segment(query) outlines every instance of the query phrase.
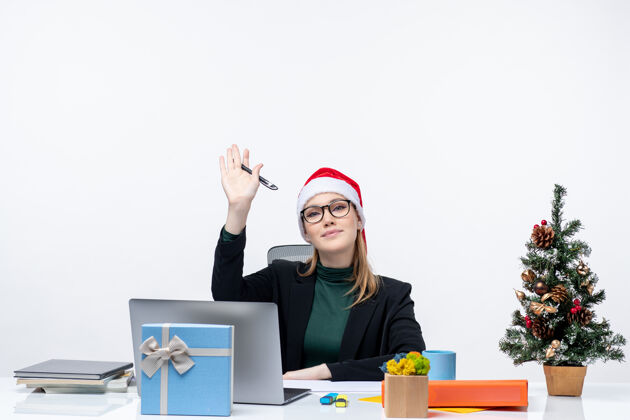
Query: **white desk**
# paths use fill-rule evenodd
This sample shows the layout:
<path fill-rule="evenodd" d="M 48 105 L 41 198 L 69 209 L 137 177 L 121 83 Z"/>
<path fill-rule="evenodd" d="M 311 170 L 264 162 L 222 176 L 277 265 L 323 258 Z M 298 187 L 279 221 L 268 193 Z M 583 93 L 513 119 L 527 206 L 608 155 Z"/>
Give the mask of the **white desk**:
<path fill-rule="evenodd" d="M 161 418 L 190 420 L 196 417 L 189 416 L 172 416 L 164 417 L 140 415 L 140 401 L 133 387 L 127 394 L 112 393 L 91 395 L 57 394 L 34 393 L 22 385 L 15 385 L 15 378 L 3 377 L 0 381 L 0 419 L 20 419 L 27 420 L 63 418 L 81 419 L 98 416 L 105 420 L 114 419 L 132 419 L 139 418 L 155 420 Z M 585 420 L 630 419 L 630 383 L 616 384 L 591 384 L 586 382 L 582 398 L 560 397 L 548 397 L 543 383 L 529 383 L 529 408 L 520 410 L 491 410 L 467 414 L 460 414 L 429 410 L 429 418 L 458 418 L 462 420 L 473 420 L 481 417 L 496 420 L 506 419 Z M 350 403 L 348 408 L 338 409 L 332 406 L 320 406 L 319 397 L 325 393 L 316 393 L 284 406 L 270 406 L 239 404 L 234 405 L 232 417 L 242 419 L 280 420 L 285 419 L 312 420 L 316 419 L 337 420 L 358 420 L 385 419 L 380 404 L 357 401 L 360 398 L 377 394 L 349 393 Z"/>

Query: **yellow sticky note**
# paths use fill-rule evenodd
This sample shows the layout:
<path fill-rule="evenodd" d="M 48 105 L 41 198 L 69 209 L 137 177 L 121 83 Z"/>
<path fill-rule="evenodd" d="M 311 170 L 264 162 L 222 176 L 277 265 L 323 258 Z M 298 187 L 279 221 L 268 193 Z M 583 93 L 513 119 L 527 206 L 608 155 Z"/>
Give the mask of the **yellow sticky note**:
<path fill-rule="evenodd" d="M 466 413 L 470 413 L 482 411 L 491 409 L 487 407 L 457 407 L 435 408 L 432 407 L 429 409 L 434 410 L 464 414 Z M 371 402 L 380 404 L 382 402 L 382 398 L 379 394 L 379 396 L 360 398 L 359 401 Z"/>
<path fill-rule="evenodd" d="M 472 408 L 474 407 L 468 408 L 461 407 L 439 408 L 434 408 L 432 407 L 429 409 L 434 410 L 457 413 L 471 413 L 487 410 L 490 408 Z"/>
<path fill-rule="evenodd" d="M 380 395 L 379 396 L 369 397 L 364 398 L 360 398 L 359 401 L 371 402 L 378 403 L 380 404 L 382 401 L 382 399 Z"/>

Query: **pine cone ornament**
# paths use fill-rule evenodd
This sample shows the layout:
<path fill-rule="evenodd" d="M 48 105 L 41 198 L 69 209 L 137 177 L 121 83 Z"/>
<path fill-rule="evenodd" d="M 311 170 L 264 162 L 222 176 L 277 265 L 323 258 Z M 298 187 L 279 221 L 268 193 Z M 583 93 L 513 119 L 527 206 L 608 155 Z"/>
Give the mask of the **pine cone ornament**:
<path fill-rule="evenodd" d="M 550 247 L 553 241 L 555 234 L 551 226 L 538 226 L 533 229 L 531 237 L 532 240 L 537 247 L 545 249 Z"/>
<path fill-rule="evenodd" d="M 551 290 L 551 296 L 550 296 L 553 301 L 557 303 L 561 303 L 567 300 L 568 296 L 568 293 L 566 288 L 562 285 L 555 285 Z"/>
<path fill-rule="evenodd" d="M 544 319 L 540 318 L 536 318 L 533 322 L 532 327 L 532 334 L 536 337 L 541 339 L 545 339 L 549 338 L 553 336 L 553 330 L 549 327 Z"/>
<path fill-rule="evenodd" d="M 585 326 L 591 322 L 593 316 L 592 312 L 586 309 L 579 310 L 575 314 L 570 312 L 567 313 L 567 318 L 570 323 L 575 322 L 579 322 L 583 326 Z"/>
<path fill-rule="evenodd" d="M 579 312 L 580 316 L 580 322 L 582 326 L 585 326 L 590 323 L 593 317 L 593 313 L 588 310 L 584 310 Z"/>

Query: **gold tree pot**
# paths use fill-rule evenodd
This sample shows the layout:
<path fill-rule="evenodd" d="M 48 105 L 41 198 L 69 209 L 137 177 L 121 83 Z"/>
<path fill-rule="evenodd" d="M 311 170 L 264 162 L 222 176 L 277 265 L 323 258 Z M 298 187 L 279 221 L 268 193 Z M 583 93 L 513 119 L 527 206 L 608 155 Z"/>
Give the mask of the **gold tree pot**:
<path fill-rule="evenodd" d="M 587 368 L 586 366 L 552 366 L 543 364 L 547 387 L 548 394 L 552 396 L 581 396 Z"/>

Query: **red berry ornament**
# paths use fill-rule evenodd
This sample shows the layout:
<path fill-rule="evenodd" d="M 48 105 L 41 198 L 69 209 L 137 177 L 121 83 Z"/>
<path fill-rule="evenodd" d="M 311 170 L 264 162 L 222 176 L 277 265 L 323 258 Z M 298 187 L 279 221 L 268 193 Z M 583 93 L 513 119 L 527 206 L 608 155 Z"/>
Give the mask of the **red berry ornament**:
<path fill-rule="evenodd" d="M 580 300 L 576 298 L 576 299 L 573 300 L 574 305 L 579 306 L 581 302 L 580 301 Z"/>
<path fill-rule="evenodd" d="M 576 314 L 578 311 L 577 307 L 572 307 L 574 308 L 570 308 L 572 309 L 570 310 L 572 314 Z"/>
<path fill-rule="evenodd" d="M 540 227 L 538 224 L 535 224 L 534 227 L 534 229 L 536 229 Z"/>
<path fill-rule="evenodd" d="M 547 226 L 547 221 L 543 219 L 541 222 L 541 225 L 545 226 L 546 224 Z"/>

